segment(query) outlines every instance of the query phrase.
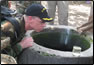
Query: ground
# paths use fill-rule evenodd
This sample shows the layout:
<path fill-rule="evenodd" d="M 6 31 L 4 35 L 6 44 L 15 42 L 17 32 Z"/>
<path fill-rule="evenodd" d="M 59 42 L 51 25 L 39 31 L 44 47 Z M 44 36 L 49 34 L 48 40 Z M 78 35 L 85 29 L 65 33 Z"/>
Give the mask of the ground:
<path fill-rule="evenodd" d="M 75 1 L 73 2 L 69 1 L 69 5 L 68 16 L 68 20 L 69 26 L 77 27 L 83 24 L 84 22 L 85 24 L 88 20 L 88 18 L 90 14 L 91 3 L 89 2 L 86 3 L 85 1 L 81 1 L 77 2 Z M 47 9 L 47 1 L 42 1 L 42 5 L 46 7 Z M 55 19 L 56 23 L 54 24 L 58 25 L 57 21 L 58 17 L 57 15 L 59 14 L 56 12 L 56 16 Z M 57 11 L 58 11 L 58 10 L 57 9 Z"/>

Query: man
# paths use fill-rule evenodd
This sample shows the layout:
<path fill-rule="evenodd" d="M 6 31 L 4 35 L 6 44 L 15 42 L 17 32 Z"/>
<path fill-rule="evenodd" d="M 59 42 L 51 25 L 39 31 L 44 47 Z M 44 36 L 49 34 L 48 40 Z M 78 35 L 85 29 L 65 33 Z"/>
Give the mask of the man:
<path fill-rule="evenodd" d="M 42 5 L 38 4 L 33 4 L 28 7 L 27 8 L 25 12 L 25 15 L 23 17 L 25 18 L 23 18 L 25 22 L 25 28 L 26 32 L 28 30 L 35 30 L 36 32 L 40 32 L 42 29 L 43 31 L 43 29 L 45 26 L 46 25 L 45 22 L 51 22 L 53 19 L 49 17 L 46 10 Z M 32 37 L 27 37 L 25 38 L 19 43 L 23 50 L 24 49 L 32 46 L 33 39 L 32 38 Z M 20 51 L 21 51 L 21 50 L 20 49 Z"/>
<path fill-rule="evenodd" d="M 46 26 L 45 22 L 51 22 L 53 19 L 48 16 L 48 14 L 45 8 L 41 5 L 40 4 L 32 4 L 32 5 L 30 5 L 29 7 L 26 8 L 26 10 L 25 10 L 25 14 L 23 15 L 22 20 L 20 23 L 25 23 L 23 24 L 24 27 L 23 27 L 25 29 L 25 31 L 28 31 L 28 30 L 35 30 L 36 32 L 39 32 L 42 31 L 43 29 Z M 14 46 L 11 46 L 15 48 L 15 52 L 13 52 L 11 53 L 9 52 L 10 55 L 12 55 L 12 53 L 13 53 L 13 57 L 15 57 L 15 56 L 18 57 L 18 55 L 22 52 L 23 49 L 27 48 L 32 46 L 32 42 L 33 42 L 33 40 L 32 37 L 24 37 L 24 39 L 20 42 Z M 18 26 L 16 25 L 16 26 Z M 21 32 L 22 33 L 22 32 Z M 14 43 L 14 42 L 13 42 Z M 15 52 L 16 52 L 16 53 Z"/>
<path fill-rule="evenodd" d="M 46 24 L 45 24 L 45 22 L 51 22 L 54 19 L 50 18 L 47 13 L 46 9 L 41 5 L 40 4 L 32 4 L 32 5 L 30 5 L 29 7 L 27 7 L 27 9 L 26 8 L 25 15 L 23 16 L 25 21 L 25 30 L 27 31 L 27 30 L 35 30 L 36 32 L 40 32 L 41 30 L 43 30 L 44 27 L 45 27 Z M 24 40 L 22 40 L 22 42 L 20 44 L 22 46 L 22 48 L 25 48 L 28 47 L 29 45 L 32 46 L 32 44 L 27 44 L 27 42 L 33 41 L 31 37 L 28 38 L 26 38 Z M 26 44 L 25 43 L 26 42 Z M 24 44 L 25 44 L 25 45 Z M 27 45 L 27 46 L 26 46 Z"/>
<path fill-rule="evenodd" d="M 55 18 L 56 7 L 57 5 L 58 13 L 58 21 L 59 25 L 68 25 L 68 1 L 47 1 L 48 5 L 48 12 L 49 16 L 50 16 L 54 18 Z M 54 21 L 50 23 L 50 25 L 54 25 Z"/>

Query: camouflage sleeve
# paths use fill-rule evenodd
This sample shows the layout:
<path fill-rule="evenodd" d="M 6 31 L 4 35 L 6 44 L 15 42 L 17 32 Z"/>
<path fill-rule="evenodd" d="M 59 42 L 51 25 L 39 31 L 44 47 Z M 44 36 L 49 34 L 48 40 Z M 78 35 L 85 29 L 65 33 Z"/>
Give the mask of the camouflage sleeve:
<path fill-rule="evenodd" d="M 22 48 L 18 42 L 14 47 L 14 48 L 16 55 L 19 55 L 23 49 Z"/>
<path fill-rule="evenodd" d="M 36 3 L 40 4 L 42 2 L 38 1 L 18 1 L 16 5 L 16 9 L 19 14 L 22 13 L 20 14 L 24 14 L 26 8 L 32 4 Z"/>

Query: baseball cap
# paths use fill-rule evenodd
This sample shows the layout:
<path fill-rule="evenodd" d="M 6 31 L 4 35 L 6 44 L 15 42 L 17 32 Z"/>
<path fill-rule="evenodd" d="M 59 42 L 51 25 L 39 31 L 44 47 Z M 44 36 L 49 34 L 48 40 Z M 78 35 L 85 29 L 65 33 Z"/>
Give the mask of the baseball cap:
<path fill-rule="evenodd" d="M 25 14 L 28 16 L 38 16 L 41 20 L 42 18 L 43 22 L 49 22 L 53 21 L 53 17 L 52 19 L 49 15 L 48 17 L 48 14 L 45 7 L 44 7 L 40 4 L 33 4 L 29 6 L 28 6 L 25 11 Z"/>

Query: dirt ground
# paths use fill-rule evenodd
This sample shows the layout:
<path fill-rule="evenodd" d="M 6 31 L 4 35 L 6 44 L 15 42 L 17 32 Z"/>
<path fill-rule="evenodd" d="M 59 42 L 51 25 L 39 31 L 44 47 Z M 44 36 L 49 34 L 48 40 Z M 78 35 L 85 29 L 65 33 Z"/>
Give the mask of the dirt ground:
<path fill-rule="evenodd" d="M 69 25 L 68 23 L 69 26 L 77 27 L 87 22 L 88 20 L 88 18 L 90 14 L 91 2 L 87 3 L 83 1 L 75 2 L 77 1 L 73 2 L 69 1 L 69 5 L 68 16 L 68 21 Z M 58 25 L 58 21 L 57 23 L 58 19 L 58 15 L 57 11 L 59 10 L 56 10 L 55 24 Z M 47 1 L 42 1 L 42 5 L 47 8 Z"/>

